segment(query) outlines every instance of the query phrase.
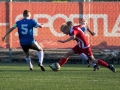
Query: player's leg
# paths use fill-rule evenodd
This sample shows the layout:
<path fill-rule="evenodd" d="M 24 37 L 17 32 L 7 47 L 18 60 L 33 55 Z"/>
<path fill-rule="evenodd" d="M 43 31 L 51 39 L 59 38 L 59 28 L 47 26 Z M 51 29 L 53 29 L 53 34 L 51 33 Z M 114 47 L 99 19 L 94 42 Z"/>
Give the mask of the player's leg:
<path fill-rule="evenodd" d="M 93 71 L 95 71 L 99 70 L 100 66 L 99 68 L 99 65 L 93 62 L 92 63 L 92 58 L 89 56 L 93 56 L 93 54 L 91 48 L 92 47 L 89 47 L 85 49 L 82 49 L 82 51 L 89 59 L 89 63 L 92 64 L 92 65 L 94 69 Z"/>
<path fill-rule="evenodd" d="M 109 69 L 113 72 L 114 72 L 115 74 L 116 70 L 113 65 L 111 65 L 105 62 L 104 60 L 100 59 L 95 59 L 93 55 L 91 56 L 92 62 L 92 63 L 96 63 L 96 64 L 100 65 Z"/>
<path fill-rule="evenodd" d="M 64 57 L 59 60 L 58 63 L 56 63 L 56 62 L 48 66 L 54 71 L 56 71 L 53 66 L 54 66 L 54 64 L 58 64 L 60 67 L 64 65 L 66 63 L 67 63 L 68 60 L 70 56 L 75 54 L 73 50 L 72 49 L 70 50 L 66 53 Z"/>
<path fill-rule="evenodd" d="M 96 63 L 92 63 L 90 58 L 88 57 L 83 53 L 82 52 L 79 56 L 85 60 L 88 64 L 88 67 L 90 67 L 91 63 L 94 68 L 93 72 L 94 71 L 100 70 L 98 69 L 100 68 Z"/>
<path fill-rule="evenodd" d="M 26 56 L 27 56 L 29 57 L 26 57 L 26 61 L 28 65 L 30 68 L 30 70 L 33 70 L 33 66 L 31 62 L 31 59 L 28 55 L 29 53 L 30 52 L 25 52 Z"/>
<path fill-rule="evenodd" d="M 61 58 L 59 62 L 58 62 L 60 66 L 62 66 L 66 63 L 67 63 L 68 60 L 70 56 L 74 55 L 75 54 L 73 50 L 72 49 L 68 51 L 63 58 Z"/>
<path fill-rule="evenodd" d="M 83 53 L 80 52 L 82 51 L 80 50 L 78 45 L 77 45 L 69 51 L 68 50 L 68 54 L 67 52 L 66 55 L 58 62 L 60 65 L 61 66 L 65 64 L 68 60 L 69 57 L 75 54 L 82 53 L 78 55 L 80 55 L 80 57 L 81 57 L 87 61 L 89 62 L 89 58 Z"/>
<path fill-rule="evenodd" d="M 79 56 L 87 62 L 89 68 L 91 64 L 89 58 L 83 53 L 79 54 Z"/>
<path fill-rule="evenodd" d="M 94 67 L 93 71 L 96 71 L 100 69 L 100 66 L 97 64 L 92 62 L 92 61 L 91 57 L 88 56 L 90 64 L 87 65 L 91 65 L 92 63 L 93 69 Z"/>
<path fill-rule="evenodd" d="M 63 58 L 58 62 L 60 65 L 61 66 L 65 64 L 68 60 L 70 56 L 74 55 L 75 53 L 80 54 L 81 52 L 81 50 L 77 44 L 76 46 L 71 49 L 71 50 L 67 52 Z"/>
<path fill-rule="evenodd" d="M 33 71 L 33 66 L 31 62 L 31 58 L 29 56 L 29 49 L 30 45 L 23 45 L 21 46 L 25 54 L 26 58 L 25 59 L 31 71 L 32 69 Z"/>
<path fill-rule="evenodd" d="M 100 59 L 96 59 L 97 63 L 102 66 L 106 67 L 111 70 L 111 71 L 115 73 L 116 71 L 116 70 L 113 65 L 106 63 L 104 60 Z"/>
<path fill-rule="evenodd" d="M 83 53 L 79 54 L 79 56 L 87 62 L 89 68 L 90 66 L 90 61 L 88 57 Z"/>
<path fill-rule="evenodd" d="M 73 48 L 72 48 L 75 53 L 76 53 L 90 64 L 87 65 L 91 66 L 89 65 L 92 64 L 94 68 L 94 71 L 99 70 L 94 67 L 97 67 L 95 66 L 100 67 L 94 63 L 91 63 L 91 61 L 89 57 L 87 56 L 92 55 L 92 52 L 89 51 L 92 49 L 89 48 L 83 49 L 78 46 L 80 45 L 77 45 Z"/>
<path fill-rule="evenodd" d="M 37 41 L 35 41 L 31 46 L 30 48 L 34 50 L 37 50 L 38 52 L 37 56 L 38 54 L 38 66 L 42 69 L 40 70 L 45 71 L 45 69 L 43 65 L 44 52 L 43 51 L 42 46 L 41 48 Z"/>

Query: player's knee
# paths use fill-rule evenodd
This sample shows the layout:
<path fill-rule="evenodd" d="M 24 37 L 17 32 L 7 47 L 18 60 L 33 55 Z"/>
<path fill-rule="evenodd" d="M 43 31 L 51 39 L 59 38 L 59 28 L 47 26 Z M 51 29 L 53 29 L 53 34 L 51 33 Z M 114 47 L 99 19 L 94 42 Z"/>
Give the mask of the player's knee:
<path fill-rule="evenodd" d="M 69 58 L 71 55 L 70 54 L 66 54 L 65 53 L 64 58 Z"/>

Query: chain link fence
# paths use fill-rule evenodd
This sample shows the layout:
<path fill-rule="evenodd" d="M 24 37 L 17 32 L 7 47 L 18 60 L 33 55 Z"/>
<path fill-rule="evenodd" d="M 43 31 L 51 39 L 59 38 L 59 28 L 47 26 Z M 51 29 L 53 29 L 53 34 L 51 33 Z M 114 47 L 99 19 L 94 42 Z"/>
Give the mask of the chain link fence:
<path fill-rule="evenodd" d="M 1 36 L 5 34 L 7 29 L 11 27 L 12 27 L 15 22 L 21 18 L 22 18 L 22 13 L 24 9 L 29 9 L 32 13 L 32 15 L 33 19 L 34 19 L 40 23 L 44 23 L 45 24 L 45 28 L 44 28 L 40 31 L 39 29 L 35 29 L 35 30 L 34 34 L 37 40 L 46 48 L 69 48 L 73 46 L 75 42 L 71 42 L 63 45 L 56 42 L 59 39 L 64 39 L 68 37 L 66 37 L 60 33 L 59 28 L 61 24 L 69 20 L 73 21 L 75 24 L 79 24 L 80 20 L 83 19 L 87 22 L 91 30 L 95 32 L 97 34 L 93 37 L 88 34 L 87 35 L 88 40 L 93 48 L 119 48 L 120 44 L 119 43 L 119 9 L 120 11 L 119 5 L 120 3 L 114 2 L 107 2 L 109 3 L 101 2 L 102 3 L 97 2 L 81 3 L 76 2 L 72 3 L 68 2 L 63 2 L 59 3 L 55 2 L 48 3 L 38 2 L 39 3 L 31 2 L 11 2 L 13 3 L 6 2 L 2 2 L 4 3 L 0 3 L 1 7 L 0 13 L 1 17 L 0 22 Z M 6 41 L 4 44 L 1 40 L 0 42 L 0 46 L 4 48 L 11 46 L 13 48 L 18 48 L 20 47 L 19 44 L 18 36 L 16 31 L 15 31 L 9 36 L 8 36 Z M 51 37 L 51 39 L 48 38 Z"/>
<path fill-rule="evenodd" d="M 120 18 L 119 14 L 120 8 L 119 9 L 120 3 L 120 2 L 71 2 L 44 2 L 37 2 L 37 3 L 33 1 L 33 2 L 26 0 L 26 2 L 22 1 L 18 2 L 15 2 L 15 0 L 11 0 L 14 2 L 9 2 L 5 1 L 7 2 L 2 2 L 0 4 L 0 37 L 1 37 L 6 33 L 9 28 L 13 26 L 14 23 L 18 20 L 22 18 L 22 13 L 24 9 L 28 9 L 30 10 L 32 14 L 32 18 L 39 22 L 40 23 L 44 23 L 45 25 L 46 26 L 42 29 L 35 29 L 34 34 L 35 37 L 38 42 L 46 49 L 68 49 L 74 46 L 75 45 L 75 41 L 72 41 L 68 43 L 64 44 L 58 43 L 57 40 L 61 39 L 65 39 L 69 37 L 62 35 L 59 29 L 59 28 L 62 23 L 66 23 L 65 22 L 70 20 L 76 24 L 79 24 L 80 20 L 83 19 L 87 22 L 91 30 L 95 32 L 97 34 L 94 36 L 90 36 L 87 32 L 87 37 L 89 42 L 90 42 L 92 48 L 95 49 L 103 50 L 109 49 L 111 53 L 112 48 L 113 49 L 119 49 L 120 45 L 119 36 L 120 38 L 119 27 L 119 22 Z M 18 37 L 17 30 L 16 30 L 10 34 L 7 38 L 5 42 L 0 41 L 0 45 L 1 49 L 6 48 L 8 48 L 10 53 L 11 51 L 11 49 L 16 49 L 20 48 L 19 41 Z M 9 54 L 10 56 L 11 58 L 11 54 Z M 117 59 L 118 61 L 120 60 L 118 59 Z"/>

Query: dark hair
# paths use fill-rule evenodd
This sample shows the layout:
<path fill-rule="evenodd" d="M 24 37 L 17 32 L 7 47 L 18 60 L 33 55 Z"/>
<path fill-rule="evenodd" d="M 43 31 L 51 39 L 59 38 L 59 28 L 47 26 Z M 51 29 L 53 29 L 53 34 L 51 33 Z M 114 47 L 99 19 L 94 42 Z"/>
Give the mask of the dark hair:
<path fill-rule="evenodd" d="M 29 10 L 25 10 L 24 9 L 23 16 L 28 17 L 30 12 Z"/>
<path fill-rule="evenodd" d="M 69 26 L 73 25 L 72 21 L 68 21 L 65 23 Z"/>

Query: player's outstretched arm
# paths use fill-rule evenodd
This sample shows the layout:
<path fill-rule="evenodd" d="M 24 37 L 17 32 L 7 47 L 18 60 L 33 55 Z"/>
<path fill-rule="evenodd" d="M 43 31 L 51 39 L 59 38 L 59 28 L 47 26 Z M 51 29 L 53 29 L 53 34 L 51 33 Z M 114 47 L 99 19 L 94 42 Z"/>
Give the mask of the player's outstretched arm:
<path fill-rule="evenodd" d="M 12 32 L 15 28 L 16 27 L 11 27 L 13 28 L 10 28 L 6 34 L 2 37 L 2 41 L 4 41 L 7 35 Z"/>
<path fill-rule="evenodd" d="M 91 29 L 87 28 L 88 32 L 93 36 L 96 34 L 90 30 Z"/>
<path fill-rule="evenodd" d="M 40 27 L 38 28 L 43 28 L 44 26 L 44 24 L 42 24 L 38 26 Z"/>
<path fill-rule="evenodd" d="M 74 39 L 75 39 L 75 37 L 77 36 L 73 35 L 71 37 L 65 40 L 59 40 L 57 41 L 63 43 L 68 42 Z"/>
<path fill-rule="evenodd" d="M 34 26 L 34 28 L 39 28 L 37 27 L 42 28 L 44 27 L 44 24 L 40 24 L 35 21 L 33 22 L 37 25 Z"/>

